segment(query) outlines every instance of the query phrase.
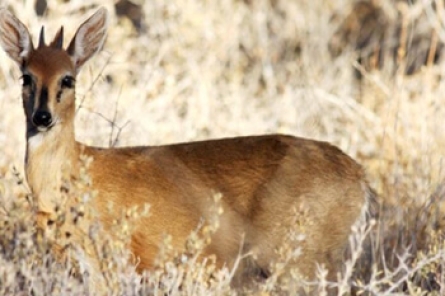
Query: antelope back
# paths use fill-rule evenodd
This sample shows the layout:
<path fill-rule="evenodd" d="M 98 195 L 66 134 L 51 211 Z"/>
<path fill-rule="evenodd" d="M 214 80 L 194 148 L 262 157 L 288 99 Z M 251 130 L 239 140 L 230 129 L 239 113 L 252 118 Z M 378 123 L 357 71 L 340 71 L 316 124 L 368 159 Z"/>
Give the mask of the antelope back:
<path fill-rule="evenodd" d="M 48 45 L 45 41 L 45 32 L 43 26 L 40 32 L 38 46 L 34 47 L 31 36 L 26 26 L 7 10 L 3 8 L 0 12 L 0 44 L 7 53 L 20 67 L 22 74 L 22 89 L 23 104 L 27 120 L 27 131 L 32 134 L 38 131 L 46 131 L 59 124 L 69 123 L 73 121 L 75 107 L 75 79 L 77 74 L 86 61 L 102 48 L 106 36 L 107 18 L 107 12 L 104 8 L 100 9 L 80 26 L 66 49 L 63 48 L 64 38 L 63 26 L 59 30 L 54 38 Z"/>

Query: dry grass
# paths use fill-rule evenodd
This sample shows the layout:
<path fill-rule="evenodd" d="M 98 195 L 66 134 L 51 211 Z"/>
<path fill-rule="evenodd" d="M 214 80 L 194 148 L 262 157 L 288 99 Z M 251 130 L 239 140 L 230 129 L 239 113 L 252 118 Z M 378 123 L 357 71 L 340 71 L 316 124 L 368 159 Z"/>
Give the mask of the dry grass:
<path fill-rule="evenodd" d="M 331 18 L 332 14 L 347 15 L 353 0 L 271 1 L 262 0 L 248 1 L 224 0 L 216 1 L 180 0 L 170 1 L 140 1 L 145 15 L 145 31 L 138 35 L 127 19 L 117 19 L 113 14 L 105 50 L 82 70 L 78 84 L 77 138 L 88 144 L 104 146 L 119 145 L 159 144 L 231 136 L 278 132 L 330 141 L 358 160 L 367 170 L 370 182 L 379 194 L 380 207 L 378 223 L 374 225 L 358 224 L 351 241 L 353 251 L 338 282 L 340 295 L 364 290 L 379 296 L 394 293 L 422 295 L 427 292 L 438 295 L 444 293 L 445 281 L 442 271 L 445 252 L 442 230 L 445 225 L 443 153 L 445 149 L 445 103 L 444 62 L 422 68 L 415 75 L 405 76 L 403 71 L 388 67 L 370 72 L 355 62 L 356 53 L 347 49 L 334 58 L 329 54 L 329 39 L 341 22 L 341 17 Z M 77 260 L 57 263 L 50 250 L 51 244 L 35 232 L 32 210 L 28 205 L 29 191 L 22 179 L 25 125 L 20 98 L 19 70 L 5 54 L 0 54 L 0 143 L 2 150 L 0 158 L 0 295 L 76 295 L 95 294 L 96 285 L 91 285 L 90 271 L 82 252 L 73 248 L 72 256 Z M 195 262 L 199 248 L 190 247 L 189 254 L 168 254 L 168 237 L 165 238 L 166 255 L 158 270 L 142 275 L 137 275 L 124 252 L 102 242 L 98 247 L 105 266 L 102 275 L 110 294 L 130 295 L 151 294 L 223 295 L 236 293 L 230 287 L 231 270 L 214 271 L 211 260 L 203 263 Z M 28 25 L 35 37 L 41 24 L 46 24 L 48 36 L 55 33 L 59 25 L 64 24 L 69 37 L 85 17 L 84 1 L 48 1 L 48 14 L 41 20 L 35 15 L 32 1 L 3 0 L 0 5 L 7 5 Z M 419 1 L 423 17 L 436 29 L 439 40 L 444 37 L 443 15 L 445 11 L 433 12 L 427 1 Z M 252 289 L 255 293 L 272 294 L 294 289 L 296 285 L 280 285 L 272 278 Z M 376 1 L 393 16 L 393 0 Z M 90 1 L 91 6 L 102 5 L 113 11 L 113 1 Z M 326 284 L 320 269 L 320 281 L 314 284 L 322 296 Z M 190 246 L 202 245 L 204 237 L 191 235 Z M 409 56 L 412 44 L 408 40 L 400 49 Z M 362 72 L 362 81 L 356 80 L 354 67 Z M 417 26 L 408 24 L 407 37 Z M 409 11 L 419 9 L 418 5 L 403 7 Z M 399 54 L 399 69 L 403 66 L 403 54 Z M 92 241 L 100 230 L 90 232 Z"/>

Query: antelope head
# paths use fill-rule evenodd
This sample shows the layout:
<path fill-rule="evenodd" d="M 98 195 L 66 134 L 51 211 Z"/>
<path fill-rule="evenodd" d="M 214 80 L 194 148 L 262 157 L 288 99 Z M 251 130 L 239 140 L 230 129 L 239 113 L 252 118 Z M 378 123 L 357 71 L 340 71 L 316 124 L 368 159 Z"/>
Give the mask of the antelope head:
<path fill-rule="evenodd" d="M 64 38 L 63 26 L 57 33 L 54 38 L 48 45 L 45 41 L 45 34 L 43 26 L 40 32 L 38 46 L 34 47 L 31 36 L 25 25 L 7 10 L 4 8 L 0 10 L 0 44 L 6 52 L 19 66 L 22 73 L 22 95 L 27 124 L 27 139 L 39 133 L 48 133 L 57 127 L 67 126 L 72 127 L 75 113 L 75 89 L 76 75 L 88 59 L 101 49 L 106 36 L 107 20 L 107 12 L 104 8 L 100 9 L 80 26 L 66 49 L 63 48 Z"/>

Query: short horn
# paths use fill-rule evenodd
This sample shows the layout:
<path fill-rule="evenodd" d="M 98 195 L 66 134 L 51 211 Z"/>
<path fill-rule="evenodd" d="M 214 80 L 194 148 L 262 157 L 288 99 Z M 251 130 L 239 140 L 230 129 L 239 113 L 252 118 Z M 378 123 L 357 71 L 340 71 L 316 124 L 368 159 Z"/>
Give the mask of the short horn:
<path fill-rule="evenodd" d="M 39 41 L 38 48 L 45 46 L 45 39 L 44 26 L 42 26 L 41 29 L 39 37 Z"/>
<path fill-rule="evenodd" d="M 64 31 L 64 29 L 62 25 L 61 27 L 54 38 L 50 45 L 50 47 L 52 47 L 58 49 L 62 49 L 63 45 Z"/>

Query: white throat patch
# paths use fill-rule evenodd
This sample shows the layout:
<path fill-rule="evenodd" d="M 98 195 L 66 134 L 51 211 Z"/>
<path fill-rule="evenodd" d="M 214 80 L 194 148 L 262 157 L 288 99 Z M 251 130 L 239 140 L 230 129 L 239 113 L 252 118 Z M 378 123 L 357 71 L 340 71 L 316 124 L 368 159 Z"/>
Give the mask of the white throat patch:
<path fill-rule="evenodd" d="M 30 151 L 34 151 L 34 150 L 39 148 L 42 144 L 44 139 L 45 134 L 43 133 L 38 133 L 32 136 L 33 137 L 28 138 L 28 148 Z"/>

